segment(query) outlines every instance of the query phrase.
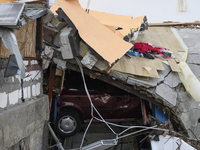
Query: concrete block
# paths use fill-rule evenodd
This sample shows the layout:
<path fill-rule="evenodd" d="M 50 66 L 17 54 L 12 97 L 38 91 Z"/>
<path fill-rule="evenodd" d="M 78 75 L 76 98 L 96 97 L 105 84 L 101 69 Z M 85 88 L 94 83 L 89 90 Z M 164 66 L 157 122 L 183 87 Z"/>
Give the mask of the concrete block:
<path fill-rule="evenodd" d="M 176 105 L 177 93 L 171 88 L 165 84 L 161 84 L 157 86 L 155 91 L 155 95 L 156 94 L 165 100 L 169 103 L 174 106 Z"/>
<path fill-rule="evenodd" d="M 62 56 L 63 59 L 73 59 L 74 58 L 71 47 L 69 44 L 65 44 L 67 45 L 62 45 L 60 48 L 60 49 Z"/>
<path fill-rule="evenodd" d="M 25 87 L 23 89 L 23 95 L 24 99 L 27 99 L 28 97 L 28 89 L 29 88 Z"/>
<path fill-rule="evenodd" d="M 172 88 L 177 86 L 179 86 L 177 85 L 181 83 L 180 79 L 178 75 L 178 73 L 174 72 L 172 72 L 165 78 L 164 83 L 168 85 Z"/>
<path fill-rule="evenodd" d="M 32 85 L 32 96 L 36 96 L 37 94 L 36 89 L 36 85 Z"/>
<path fill-rule="evenodd" d="M 65 27 L 65 28 L 61 30 L 60 39 L 61 46 L 62 45 L 70 45 L 69 41 L 68 36 L 70 33 L 70 31 L 73 29 L 70 27 Z"/>
<path fill-rule="evenodd" d="M 93 66 L 97 63 L 98 59 L 97 57 L 92 54 L 88 51 L 81 61 L 81 63 L 85 66 L 90 69 L 92 69 Z"/>
<path fill-rule="evenodd" d="M 30 86 L 28 87 L 27 88 L 27 98 L 31 98 L 31 90 Z"/>
<path fill-rule="evenodd" d="M 57 65 L 57 68 L 61 67 L 63 69 L 67 68 L 66 67 L 66 61 L 60 60 L 62 59 L 54 58 L 53 59 L 54 63 L 58 64 Z"/>
<path fill-rule="evenodd" d="M 48 58 L 52 58 L 54 50 L 49 46 L 45 46 L 44 52 L 45 54 Z"/>
<path fill-rule="evenodd" d="M 40 95 L 41 83 L 37 83 L 36 86 L 36 94 L 37 96 Z"/>
<path fill-rule="evenodd" d="M 7 95 L 4 91 L 4 93 L 0 93 L 0 99 L 1 97 L 0 102 L 0 108 L 5 108 L 7 105 L 7 101 L 8 103 L 7 99 Z"/>
<path fill-rule="evenodd" d="M 18 90 L 16 90 L 8 94 L 9 98 L 9 104 L 16 104 L 18 101 Z"/>
<path fill-rule="evenodd" d="M 43 24 L 46 24 L 50 22 L 54 16 L 53 12 L 48 9 L 47 8 L 48 11 L 46 15 L 42 17 L 43 21 Z"/>

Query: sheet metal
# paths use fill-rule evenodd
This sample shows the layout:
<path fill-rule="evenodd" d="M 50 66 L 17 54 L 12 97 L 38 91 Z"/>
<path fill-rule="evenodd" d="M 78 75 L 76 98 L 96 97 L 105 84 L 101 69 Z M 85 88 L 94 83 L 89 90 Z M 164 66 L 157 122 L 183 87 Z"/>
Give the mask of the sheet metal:
<path fill-rule="evenodd" d="M 22 3 L 8 3 L 4 4 L 0 4 L 0 25 L 17 25 L 17 23 L 22 12 L 24 8 L 24 5 L 26 4 Z"/>
<path fill-rule="evenodd" d="M 3 28 L 5 29 L 0 28 L 0 37 L 2 37 L 2 40 L 6 48 L 11 50 L 11 52 L 15 55 L 17 63 L 17 64 L 21 72 L 21 74 L 19 73 L 22 79 L 25 77 L 25 68 L 22 57 L 20 53 L 16 37 L 14 32 L 13 29 Z"/>

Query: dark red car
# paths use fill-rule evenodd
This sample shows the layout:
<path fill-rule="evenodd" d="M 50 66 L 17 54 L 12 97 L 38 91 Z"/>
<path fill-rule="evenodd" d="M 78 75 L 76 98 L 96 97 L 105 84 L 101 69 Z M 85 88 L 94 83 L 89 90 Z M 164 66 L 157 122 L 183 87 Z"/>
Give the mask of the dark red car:
<path fill-rule="evenodd" d="M 87 76 L 85 76 L 87 87 L 94 105 L 105 120 L 111 122 L 134 121 L 142 118 L 142 113 L 141 109 L 140 98 L 130 94 L 126 92 L 111 85 L 96 79 L 93 79 Z M 57 119 L 56 124 L 57 133 L 64 136 L 68 137 L 73 135 L 79 131 L 82 122 L 88 123 L 91 118 L 91 106 L 88 98 L 85 91 L 83 81 L 81 75 L 76 73 L 71 73 L 66 76 L 65 88 L 62 92 L 60 96 L 60 101 L 57 106 L 58 110 L 58 115 Z M 95 117 L 100 118 L 95 112 Z"/>

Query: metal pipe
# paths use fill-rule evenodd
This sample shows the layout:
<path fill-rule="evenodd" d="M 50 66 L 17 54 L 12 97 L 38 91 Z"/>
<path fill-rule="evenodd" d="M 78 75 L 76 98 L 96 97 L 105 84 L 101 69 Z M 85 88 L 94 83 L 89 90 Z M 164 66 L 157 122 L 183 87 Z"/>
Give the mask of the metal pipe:
<path fill-rule="evenodd" d="M 51 133 L 56 143 L 56 145 L 60 150 L 64 150 L 64 149 L 58 138 L 56 136 L 50 125 L 50 123 L 48 123 L 48 126 L 49 130 Z"/>

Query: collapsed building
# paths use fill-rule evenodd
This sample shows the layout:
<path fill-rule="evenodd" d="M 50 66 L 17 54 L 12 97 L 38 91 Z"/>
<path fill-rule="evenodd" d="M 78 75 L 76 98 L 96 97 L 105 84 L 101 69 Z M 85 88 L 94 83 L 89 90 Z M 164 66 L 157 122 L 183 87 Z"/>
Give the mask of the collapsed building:
<path fill-rule="evenodd" d="M 196 54 L 195 50 L 189 48 L 184 43 L 184 30 L 168 27 L 148 27 L 147 17 L 145 16 L 134 18 L 127 16 L 112 15 L 107 13 L 102 13 L 90 10 L 83 10 L 77 1 L 70 1 L 58 0 L 58 5 L 53 5 L 50 10 L 40 5 L 31 5 L 20 3 L 21 7 L 19 14 L 20 18 L 16 19 L 15 24 L 2 23 L 1 33 L 2 41 L 0 51 L 1 49 L 2 75 L 2 90 L 1 94 L 3 98 L 1 102 L 2 113 L 7 114 L 2 116 L 2 137 L 1 141 L 3 149 L 8 148 L 14 145 L 19 147 L 19 145 L 32 149 L 40 149 L 40 147 L 29 147 L 40 141 L 34 141 L 34 136 L 43 136 L 41 131 L 45 132 L 44 126 L 44 122 L 49 119 L 49 107 L 55 106 L 53 114 L 55 121 L 57 113 L 59 114 L 62 109 L 56 109 L 53 93 L 60 97 L 65 86 L 66 71 L 74 71 L 87 75 L 91 78 L 102 81 L 136 96 L 140 98 L 142 106 L 146 106 L 141 108 L 142 114 L 143 125 L 147 124 L 150 125 L 146 107 L 148 107 L 156 113 L 150 118 L 159 124 L 166 123 L 162 131 L 168 131 L 169 136 L 174 135 L 185 140 L 191 140 L 193 147 L 198 148 L 199 130 L 199 94 L 197 90 L 199 86 L 198 62 L 198 56 L 190 54 Z M 14 115 L 28 113 L 26 117 L 30 117 L 30 112 L 34 112 L 34 116 L 32 122 L 20 127 L 22 120 L 14 121 L 19 117 L 5 117 Z M 11 105 L 16 105 L 23 108 L 17 113 Z M 110 146 L 117 145 L 118 134 L 115 132 L 116 138 Z M 13 122 L 16 122 L 15 129 L 13 125 L 7 126 Z M 10 55 L 11 53 L 6 48 L 11 50 L 14 55 Z M 99 119 L 91 115 L 93 120 Z M 25 122 L 29 118 L 22 118 Z M 191 69 L 187 66 L 186 59 L 188 63 Z M 89 91 L 87 99 L 90 99 Z M 106 122 L 100 117 L 100 121 Z M 144 45 L 148 47 L 145 51 Z M 91 100 L 87 102 L 92 105 Z M 163 53 L 159 53 L 161 48 Z M 12 137 L 15 139 L 8 141 Z M 96 111 L 94 104 L 93 110 Z M 30 136 L 34 131 L 37 132 Z M 199 33 L 197 29 L 197 38 Z M 43 95 L 43 92 L 49 96 Z M 24 62 L 26 69 L 23 67 Z M 16 38 L 12 35 L 16 34 Z M 89 149 L 86 145 L 85 149 Z"/>

